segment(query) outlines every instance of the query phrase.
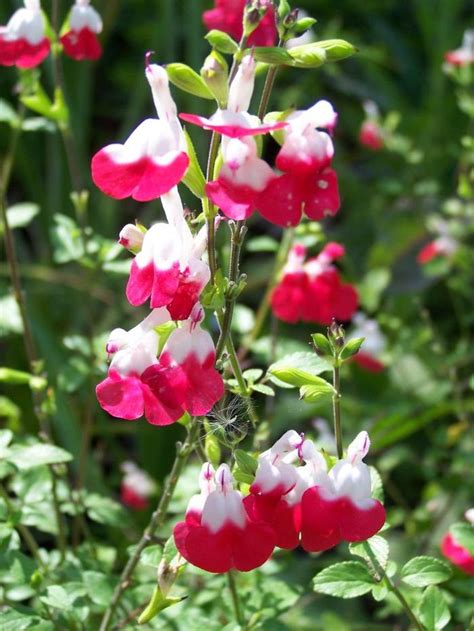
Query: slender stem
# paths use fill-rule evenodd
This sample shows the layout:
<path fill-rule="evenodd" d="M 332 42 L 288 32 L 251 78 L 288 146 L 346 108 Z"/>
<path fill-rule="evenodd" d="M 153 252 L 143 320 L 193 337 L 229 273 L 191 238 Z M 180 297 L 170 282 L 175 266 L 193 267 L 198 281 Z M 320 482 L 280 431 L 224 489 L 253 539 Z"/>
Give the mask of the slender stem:
<path fill-rule="evenodd" d="M 231 595 L 234 610 L 236 621 L 241 627 L 245 627 L 246 623 L 243 614 L 237 588 L 235 574 L 233 570 L 230 570 L 227 574 L 229 590 Z"/>
<path fill-rule="evenodd" d="M 247 45 L 248 37 L 243 34 L 239 44 L 239 49 L 233 58 L 233 61 L 229 75 L 229 85 L 235 77 L 240 63 L 241 59 L 240 55 Z"/>
<path fill-rule="evenodd" d="M 67 547 L 65 525 L 61 514 L 57 489 L 57 478 L 53 467 L 50 467 L 51 480 L 52 496 L 53 505 L 57 524 L 58 531 L 57 540 L 62 562 L 65 560 Z"/>
<path fill-rule="evenodd" d="M 341 398 L 340 389 L 340 368 L 336 360 L 333 370 L 333 382 L 334 392 L 332 402 L 333 400 L 333 408 L 334 428 L 337 450 L 337 455 L 340 460 L 343 456 L 342 434 L 341 423 L 341 413 L 340 402 Z"/>
<path fill-rule="evenodd" d="M 40 567 L 44 568 L 44 564 L 41 558 L 38 545 L 34 537 L 28 527 L 20 523 L 18 523 L 15 527 L 29 549 L 32 555 Z M 9 513 L 14 513 L 14 508 L 12 502 L 4 486 L 0 482 L 0 495 L 3 499 Z"/>
<path fill-rule="evenodd" d="M 154 535 L 165 519 L 168 507 L 176 488 L 177 483 L 189 456 L 193 451 L 199 431 L 199 424 L 194 418 L 186 440 L 183 444 L 178 443 L 175 460 L 158 505 L 140 539 L 133 554 L 128 561 L 123 570 L 118 583 L 114 591 L 109 605 L 102 619 L 99 631 L 107 631 L 110 627 L 115 612 L 125 591 L 129 587 L 133 573 L 140 559 L 141 554 L 153 539 Z"/>
<path fill-rule="evenodd" d="M 385 580 L 386 584 L 389 589 L 396 597 L 399 601 L 408 616 L 415 627 L 420 631 L 425 631 L 424 627 L 418 620 L 415 614 L 407 601 L 401 592 L 387 575 L 385 575 Z"/>
<path fill-rule="evenodd" d="M 268 72 L 266 78 L 259 107 L 258 113 L 258 117 L 262 120 L 265 116 L 269 101 L 276 77 L 278 69 L 278 66 L 272 66 Z"/>
<path fill-rule="evenodd" d="M 214 284 L 215 275 L 217 270 L 217 264 L 215 240 L 215 217 L 217 213 L 215 206 L 208 198 L 207 200 L 207 220 L 208 240 L 207 245 L 208 257 L 211 279 L 211 283 Z M 215 132 L 213 132 L 211 137 L 206 175 L 206 181 L 209 182 L 214 178 L 215 164 L 217 159 L 220 143 L 220 136 Z"/>

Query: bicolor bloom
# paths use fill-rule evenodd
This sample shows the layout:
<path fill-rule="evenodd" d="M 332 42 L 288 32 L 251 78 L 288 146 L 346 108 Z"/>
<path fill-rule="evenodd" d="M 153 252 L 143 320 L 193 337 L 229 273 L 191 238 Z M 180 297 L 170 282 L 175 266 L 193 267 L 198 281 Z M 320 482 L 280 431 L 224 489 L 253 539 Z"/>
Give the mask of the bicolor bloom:
<path fill-rule="evenodd" d="M 156 485 L 150 476 L 133 462 L 127 461 L 121 464 L 121 469 L 124 475 L 121 483 L 120 496 L 122 503 L 134 510 L 143 510 L 149 507 L 149 499 L 156 490 Z"/>
<path fill-rule="evenodd" d="M 252 55 L 246 55 L 240 64 L 235 77 L 230 85 L 227 108 L 217 110 L 210 118 L 184 113 L 180 114 L 181 119 L 209 130 L 231 138 L 243 138 L 247 136 L 260 135 L 286 127 L 287 123 L 283 121 L 268 123 L 262 123 L 258 117 L 247 112 L 249 108 L 254 89 L 256 64 Z"/>
<path fill-rule="evenodd" d="M 355 326 L 350 333 L 347 339 L 361 338 L 365 338 L 361 348 L 357 354 L 353 357 L 353 361 L 362 368 L 370 372 L 377 373 L 383 371 L 385 367 L 384 363 L 380 359 L 386 347 L 386 340 L 376 320 L 370 319 L 361 312 L 357 312 L 352 319 Z"/>
<path fill-rule="evenodd" d="M 240 41 L 243 33 L 243 19 L 246 0 L 215 0 L 215 8 L 203 12 L 203 21 L 205 26 L 208 31 L 215 29 L 222 31 L 233 37 L 236 41 Z M 269 3 L 269 7 L 266 13 L 255 30 L 250 36 L 248 42 L 248 46 L 274 46 L 277 37 L 277 33 L 274 8 Z"/>
<path fill-rule="evenodd" d="M 65 54 L 77 61 L 88 60 L 94 61 L 100 58 L 102 52 L 102 48 L 97 35 L 101 33 L 103 26 L 102 20 L 99 14 L 94 8 L 90 6 L 90 0 L 76 0 L 69 17 L 68 29 L 60 38 Z"/>
<path fill-rule="evenodd" d="M 116 329 L 110 334 L 106 347 L 107 354 L 112 357 L 107 378 L 96 387 L 96 395 L 102 408 L 114 417 L 129 420 L 136 420 L 143 416 L 153 425 L 168 425 L 178 420 L 184 413 L 181 397 L 173 390 L 172 376 L 169 371 L 161 367 L 157 358 L 159 343 L 159 337 L 154 328 L 170 320 L 170 316 L 165 308 L 154 310 L 144 321 L 129 331 L 122 329 Z"/>
<path fill-rule="evenodd" d="M 441 550 L 444 556 L 448 559 L 461 570 L 466 573 L 474 576 L 474 556 L 465 548 L 459 544 L 451 533 L 447 533 L 443 538 L 441 545 Z"/>
<path fill-rule="evenodd" d="M 359 133 L 359 140 L 360 144 L 374 151 L 382 150 L 385 144 L 383 131 L 380 125 L 380 116 L 379 109 L 376 103 L 372 101 L 364 101 L 363 106 L 366 116 L 366 117 L 361 126 Z"/>
<path fill-rule="evenodd" d="M 177 524 L 173 532 L 177 549 L 186 560 L 197 567 L 212 573 L 224 573 L 234 569 L 245 572 L 261 566 L 271 557 L 275 544 L 275 535 L 272 527 L 261 521 L 253 521 L 246 512 L 241 494 L 233 488 L 233 478 L 229 468 L 225 463 L 220 466 L 214 476 L 212 466 L 206 462 L 202 468 L 200 478 L 201 493 L 191 499 L 184 521 Z"/>
<path fill-rule="evenodd" d="M 161 66 L 147 63 L 145 74 L 151 88 L 159 119 L 147 119 L 140 124 L 123 144 L 115 144 L 109 145 L 94 155 L 91 166 L 93 181 L 104 193 L 116 199 L 131 197 L 138 201 L 147 202 L 166 194 L 182 180 L 189 165 L 185 138 L 177 116 L 177 109 L 170 92 L 166 70 Z"/>
<path fill-rule="evenodd" d="M 166 306 L 173 320 L 183 320 L 188 318 L 202 291 L 210 279 L 209 266 L 200 259 L 205 250 L 207 241 L 207 228 L 203 228 L 194 238 L 184 217 L 184 210 L 176 188 L 161 197 L 168 223 L 156 223 L 144 234 L 140 249 L 133 260 L 126 290 L 127 298 L 132 305 L 139 306 L 149 299 L 151 308 L 157 308 Z M 131 227 L 121 231 L 120 240 L 126 242 L 128 249 L 130 243 Z M 135 229 L 133 233 L 134 245 L 138 245 L 140 236 Z"/>
<path fill-rule="evenodd" d="M 203 415 L 209 412 L 214 405 L 224 395 L 224 386 L 222 378 L 215 368 L 215 348 L 211 336 L 199 325 L 203 317 L 203 309 L 197 304 L 190 318 L 170 334 L 158 358 L 159 337 L 154 328 L 170 320 L 169 312 L 164 308 L 156 309 L 139 325 L 128 332 L 118 328 L 111 333 L 106 349 L 112 357 L 107 378 L 97 386 L 96 391 L 98 400 L 102 408 L 114 417 L 130 420 L 135 420 L 143 416 L 153 425 L 168 425 L 179 419 L 186 412 L 192 415 Z"/>
<path fill-rule="evenodd" d="M 258 210 L 268 221 L 281 226 L 295 226 L 300 222 L 303 212 L 309 219 L 320 220 L 327 215 L 335 215 L 339 209 L 340 203 L 337 175 L 330 165 L 335 150 L 330 136 L 337 122 L 337 115 L 328 101 L 320 101 L 307 110 L 292 112 L 285 121 L 288 126 L 284 131 L 284 141 L 276 160 L 276 166 L 283 174 L 270 182 L 260 198 Z"/>
<path fill-rule="evenodd" d="M 45 33 L 45 22 L 41 9 L 40 0 L 24 0 L 24 7 L 17 10 L 12 16 L 6 26 L 0 28 L 0 65 L 7 66 L 14 66 L 25 69 L 36 67 L 49 55 L 51 44 Z"/>
<path fill-rule="evenodd" d="M 295 245 L 290 252 L 287 264 L 284 268 L 282 278 L 272 293 L 271 306 L 274 313 L 281 320 L 292 323 L 300 321 L 312 322 L 328 326 L 334 318 L 340 321 L 350 320 L 358 305 L 358 295 L 353 285 L 342 283 L 338 270 L 332 263 L 343 256 L 345 252 L 344 247 L 336 243 L 328 243 L 317 257 L 310 259 L 305 263 L 306 249 L 300 244 Z"/>
<path fill-rule="evenodd" d="M 439 236 L 425 245 L 417 255 L 417 260 L 420 264 L 424 265 L 437 258 L 449 258 L 455 254 L 459 247 L 459 243 L 450 233 L 449 228 L 449 224 L 445 221 L 441 219 L 437 219 L 433 223 L 433 229 Z"/>
<path fill-rule="evenodd" d="M 367 455 L 370 445 L 370 441 L 367 432 L 360 432 L 348 448 L 346 458 L 338 461 L 330 471 L 323 485 L 318 483 L 304 492 L 301 501 L 301 545 L 308 552 L 322 551 L 331 548 L 342 541 L 355 542 L 366 540 L 376 534 L 385 523 L 385 511 L 383 505 L 377 500 L 372 498 L 370 469 L 362 460 Z"/>
<path fill-rule="evenodd" d="M 470 29 L 465 31 L 461 47 L 452 51 L 448 51 L 445 55 L 445 61 L 452 66 L 463 66 L 471 64 L 474 64 L 474 30 Z"/>
<path fill-rule="evenodd" d="M 172 332 L 165 345 L 160 356 L 160 366 L 152 366 L 147 376 L 153 389 L 153 376 L 156 372 L 159 388 L 162 381 L 161 376 L 161 370 L 169 372 L 168 380 L 174 392 L 174 396 L 178 397 L 184 410 L 194 416 L 206 415 L 224 394 L 224 385 L 222 377 L 215 367 L 215 347 L 211 335 L 206 331 L 202 329 L 200 323 L 204 316 L 204 311 L 198 303 L 194 308 L 190 318 L 183 323 L 181 327 Z"/>

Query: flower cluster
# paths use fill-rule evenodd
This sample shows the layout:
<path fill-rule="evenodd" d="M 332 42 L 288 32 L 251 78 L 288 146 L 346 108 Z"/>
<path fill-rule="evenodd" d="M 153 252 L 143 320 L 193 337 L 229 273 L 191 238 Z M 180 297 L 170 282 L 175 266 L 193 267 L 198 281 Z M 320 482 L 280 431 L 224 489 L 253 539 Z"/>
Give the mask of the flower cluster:
<path fill-rule="evenodd" d="M 247 55 L 242 61 L 230 87 L 227 108 L 219 110 L 209 118 L 191 114 L 181 114 L 181 119 L 222 135 L 222 152 L 223 164 L 216 179 L 207 183 L 206 192 L 209 198 L 228 217 L 235 220 L 245 220 L 256 211 L 273 224 L 285 227 L 298 225 L 304 213 L 310 219 L 319 220 L 338 211 L 340 204 L 337 175 L 330 165 L 335 150 L 330 135 L 335 127 L 337 115 L 328 101 L 320 101 L 307 110 L 293 112 L 284 120 L 262 123 L 259 118 L 248 113 L 254 87 L 256 63 L 251 55 Z M 278 172 L 273 169 L 259 155 L 255 136 L 280 131 L 282 145 L 275 162 Z"/>
<path fill-rule="evenodd" d="M 0 28 L 0 65 L 27 69 L 35 67 L 42 63 L 49 55 L 52 43 L 46 34 L 48 25 L 39 0 L 24 0 L 24 7 L 17 10 L 12 16 L 6 26 Z M 76 0 L 65 24 L 61 30 L 60 42 L 66 55 L 76 60 L 96 60 L 100 57 L 102 52 L 100 43 L 97 36 L 102 30 L 102 21 L 99 15 L 90 4 L 90 0 Z"/>
<path fill-rule="evenodd" d="M 300 244 L 296 244 L 291 250 L 280 281 L 274 290 L 271 299 L 271 307 L 276 317 L 286 322 L 293 323 L 301 321 L 318 323 L 324 325 L 329 325 L 333 320 L 344 321 L 350 320 L 357 309 L 358 303 L 358 294 L 353 286 L 342 282 L 339 272 L 333 263 L 344 255 L 345 251 L 343 246 L 337 243 L 328 243 L 317 257 L 306 260 L 306 248 Z"/>
<path fill-rule="evenodd" d="M 107 378 L 97 386 L 97 396 L 101 407 L 115 417 L 132 420 L 145 416 L 152 425 L 165 425 L 175 422 L 186 412 L 192 415 L 205 415 L 224 394 L 223 379 L 215 369 L 215 348 L 211 336 L 200 327 L 205 312 L 197 301 L 210 276 L 208 264 L 202 260 L 207 240 L 206 228 L 195 235 L 190 230 L 176 185 L 182 180 L 189 162 L 184 136 L 170 91 L 166 69 L 147 61 L 146 76 L 151 88 L 159 119 L 148 119 L 141 123 L 124 144 L 109 145 L 97 153 L 92 159 L 92 174 L 94 181 L 105 193 L 116 198 L 132 197 L 140 201 L 148 201 L 161 197 L 167 221 L 154 224 L 149 230 L 128 224 L 120 233 L 120 243 L 134 254 L 126 291 L 127 298 L 134 307 L 148 302 L 152 310 L 145 320 L 128 332 L 122 329 L 113 330 L 106 347 L 111 360 Z M 171 335 L 169 327 L 160 333 L 159 326 L 175 322 Z"/>
<path fill-rule="evenodd" d="M 175 525 L 174 534 L 176 546 L 184 558 L 194 565 L 210 572 L 221 573 L 234 568 L 245 572 L 262 565 L 271 555 L 275 546 L 286 549 L 293 549 L 300 545 L 308 552 L 317 552 L 329 549 L 343 541 L 354 542 L 365 540 L 378 532 L 385 522 L 385 510 L 379 501 L 372 498 L 370 470 L 363 461 L 369 450 L 370 442 L 366 432 L 361 432 L 348 447 L 346 458 L 340 460 L 328 471 L 326 460 L 310 440 L 290 429 L 267 451 L 260 455 L 255 479 L 246 498 L 233 488 L 233 478 L 227 465 L 221 465 L 215 474 L 209 462 L 203 465 L 200 476 L 200 494 L 191 497 L 184 521 Z"/>

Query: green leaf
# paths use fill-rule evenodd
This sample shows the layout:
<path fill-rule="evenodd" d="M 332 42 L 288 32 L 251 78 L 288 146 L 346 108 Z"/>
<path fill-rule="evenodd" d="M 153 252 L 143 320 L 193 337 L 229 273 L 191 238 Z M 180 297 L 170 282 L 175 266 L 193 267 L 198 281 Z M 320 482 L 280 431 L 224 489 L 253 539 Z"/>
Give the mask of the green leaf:
<path fill-rule="evenodd" d="M 449 623 L 451 616 L 449 609 L 443 594 L 438 588 L 434 586 L 428 587 L 423 595 L 419 610 L 419 618 L 428 631 L 440 631 Z"/>
<path fill-rule="evenodd" d="M 455 523 L 450 528 L 450 532 L 453 537 L 458 544 L 467 550 L 468 550 L 472 557 L 474 554 L 474 527 L 466 523 Z"/>
<path fill-rule="evenodd" d="M 37 566 L 35 562 L 27 556 L 18 551 L 9 551 L 3 554 L 0 554 L 0 584 L 12 585 L 14 584 L 18 585 L 29 584 L 31 577 L 37 569 Z"/>
<path fill-rule="evenodd" d="M 339 357 L 344 361 L 352 357 L 358 353 L 365 339 L 366 338 L 355 338 L 348 341 L 343 348 Z"/>
<path fill-rule="evenodd" d="M 72 455 L 65 450 L 54 445 L 37 443 L 37 444 L 24 447 L 16 446 L 12 447 L 9 451 L 7 460 L 21 470 L 27 470 L 39 466 L 64 463 L 72 460 Z"/>
<path fill-rule="evenodd" d="M 61 214 L 55 214 L 53 218 L 54 224 L 51 230 L 51 238 L 54 250 L 53 255 L 54 262 L 61 264 L 78 260 L 84 255 L 84 249 L 80 229 L 77 225 L 71 218 Z"/>
<path fill-rule="evenodd" d="M 300 388 L 300 398 L 309 403 L 319 402 L 324 398 L 331 397 L 334 393 L 334 389 L 332 385 L 327 382 L 323 379 L 320 379 L 321 383 L 317 385 L 305 385 Z M 313 379 L 317 379 L 315 376 Z"/>
<path fill-rule="evenodd" d="M 313 381 L 313 378 L 324 372 L 332 370 L 331 365 L 326 361 L 313 353 L 307 352 L 296 352 L 285 357 L 269 366 L 268 372 L 282 381 L 298 387 L 311 383 L 315 385 L 320 381 Z"/>
<path fill-rule="evenodd" d="M 5 383 L 16 385 L 29 385 L 31 380 L 34 376 L 29 373 L 5 367 L 0 367 L 0 382 Z"/>
<path fill-rule="evenodd" d="M 374 587 L 374 581 L 367 567 L 363 563 L 356 561 L 349 561 L 335 564 L 323 570 L 313 578 L 313 588 L 316 592 L 345 599 L 358 597 L 367 593 Z"/>
<path fill-rule="evenodd" d="M 252 384 L 262 377 L 263 373 L 263 369 L 248 369 L 243 372 L 244 379 L 245 378 L 246 379 L 248 383 L 252 383 Z"/>
<path fill-rule="evenodd" d="M 267 396 L 275 396 L 275 391 L 269 386 L 265 384 L 251 384 L 249 388 L 253 391 L 258 392 Z"/>
<path fill-rule="evenodd" d="M 0 99 L 0 122 L 8 123 L 9 125 L 14 126 L 18 124 L 19 118 L 17 114 L 10 104 L 4 99 Z"/>
<path fill-rule="evenodd" d="M 7 211 L 7 217 L 10 228 L 13 229 L 24 227 L 28 225 L 40 211 L 40 207 L 36 204 L 32 203 L 21 203 L 9 207 Z M 0 233 L 3 232 L 3 224 L 1 227 Z"/>
<path fill-rule="evenodd" d="M 212 29 L 214 30 L 209 31 L 205 37 L 205 38 L 210 44 L 214 48 L 220 52 L 233 55 L 238 52 L 239 48 L 238 43 L 234 40 L 226 33 L 216 29 Z"/>
<path fill-rule="evenodd" d="M 362 306 L 368 311 L 375 311 L 379 305 L 383 293 L 390 283 L 391 275 L 390 271 L 385 268 L 377 268 L 371 270 L 366 274 L 358 288 Z"/>
<path fill-rule="evenodd" d="M 420 556 L 412 559 L 405 564 L 401 571 L 401 578 L 405 583 L 414 587 L 424 587 L 440 583 L 446 581 L 451 577 L 452 573 L 450 566 L 445 562 L 433 557 L 425 556 Z"/>
<path fill-rule="evenodd" d="M 14 297 L 10 295 L 0 297 L 0 311 L 1 315 L 0 322 L 0 338 L 12 333 L 18 334 L 23 332 L 23 327 L 20 311 L 17 303 Z"/>
<path fill-rule="evenodd" d="M 147 566 L 157 569 L 159 565 L 163 555 L 163 545 L 156 544 L 146 547 L 140 556 L 140 563 Z"/>
<path fill-rule="evenodd" d="M 349 546 L 349 550 L 351 554 L 361 557 L 366 561 L 370 573 L 376 581 L 381 581 L 388 564 L 389 554 L 389 544 L 383 537 L 376 535 L 365 542 L 357 543 L 351 543 Z"/>
<path fill-rule="evenodd" d="M 254 477 L 257 470 L 258 465 L 258 461 L 245 451 L 239 449 L 235 449 L 234 455 L 236 462 L 239 468 L 242 472 Z"/>
<path fill-rule="evenodd" d="M 112 596 L 114 585 L 110 577 L 102 573 L 93 571 L 85 571 L 82 576 L 87 593 L 87 594 L 93 603 L 100 606 L 105 607 L 109 604 Z"/>
<path fill-rule="evenodd" d="M 201 199 L 205 197 L 205 185 L 206 183 L 204 175 L 199 163 L 195 149 L 190 136 L 186 129 L 183 130 L 187 145 L 187 151 L 190 161 L 189 166 L 183 179 L 183 182 L 195 196 Z"/>
<path fill-rule="evenodd" d="M 316 43 L 293 47 L 288 51 L 292 61 L 289 65 L 295 66 L 295 67 L 307 69 L 316 68 L 324 64 L 327 59 L 327 52 Z"/>
<path fill-rule="evenodd" d="M 53 608 L 66 611 L 70 611 L 73 607 L 75 601 L 80 597 L 86 595 L 86 590 L 83 585 L 76 583 L 66 583 L 64 586 L 60 585 L 52 585 L 47 587 L 47 595 L 40 598 L 42 602 Z"/>
<path fill-rule="evenodd" d="M 128 522 L 128 515 L 121 505 L 110 498 L 96 494 L 89 494 L 85 499 L 85 504 L 88 516 L 93 520 L 99 523 L 112 526 L 119 528 L 123 528 Z"/>
<path fill-rule="evenodd" d="M 247 51 L 249 54 L 253 54 L 255 61 L 266 63 L 272 65 L 293 65 L 294 61 L 292 56 L 286 49 L 279 47 L 256 47 Z"/>
<path fill-rule="evenodd" d="M 212 100 L 214 100 L 214 97 L 202 78 L 197 72 L 185 64 L 181 63 L 173 63 L 165 65 L 166 70 L 171 83 L 180 89 L 197 97 Z"/>
<path fill-rule="evenodd" d="M 329 357 L 333 357 L 333 350 L 331 345 L 328 339 L 325 335 L 318 333 L 311 335 L 314 345 L 317 351 L 321 354 Z"/>

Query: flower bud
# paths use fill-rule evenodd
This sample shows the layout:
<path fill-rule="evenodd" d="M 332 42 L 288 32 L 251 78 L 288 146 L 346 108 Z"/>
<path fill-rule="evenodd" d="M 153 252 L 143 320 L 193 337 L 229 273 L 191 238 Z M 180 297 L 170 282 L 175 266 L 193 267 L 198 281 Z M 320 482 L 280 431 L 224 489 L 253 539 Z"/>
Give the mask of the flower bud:
<path fill-rule="evenodd" d="M 208 88 L 215 97 L 221 108 L 226 107 L 228 96 L 228 65 L 224 58 L 221 54 L 214 50 L 208 55 L 200 72 L 202 78 Z"/>
<path fill-rule="evenodd" d="M 144 236 L 144 230 L 140 229 L 137 225 L 127 224 L 121 231 L 119 235 L 119 243 L 125 248 L 134 254 L 137 254 L 141 250 L 143 242 Z"/>
<path fill-rule="evenodd" d="M 243 24 L 244 28 L 244 36 L 249 37 L 256 29 L 260 24 L 266 13 L 273 5 L 272 0 L 248 0 L 245 8 Z"/>

